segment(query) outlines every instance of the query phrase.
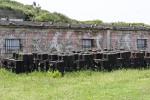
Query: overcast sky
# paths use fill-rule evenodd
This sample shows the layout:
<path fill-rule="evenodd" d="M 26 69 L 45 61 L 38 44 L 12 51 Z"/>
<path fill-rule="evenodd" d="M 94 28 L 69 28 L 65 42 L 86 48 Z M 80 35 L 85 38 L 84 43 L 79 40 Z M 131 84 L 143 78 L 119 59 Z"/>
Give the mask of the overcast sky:
<path fill-rule="evenodd" d="M 73 19 L 82 20 L 89 20 L 98 19 L 103 21 L 104 22 L 115 22 L 119 21 L 130 22 L 140 22 L 148 24 L 150 24 L 150 0 L 14 0 L 25 4 L 33 4 L 33 1 L 34 1 L 38 4 L 40 4 L 41 8 L 47 10 L 51 12 L 59 12 Z"/>

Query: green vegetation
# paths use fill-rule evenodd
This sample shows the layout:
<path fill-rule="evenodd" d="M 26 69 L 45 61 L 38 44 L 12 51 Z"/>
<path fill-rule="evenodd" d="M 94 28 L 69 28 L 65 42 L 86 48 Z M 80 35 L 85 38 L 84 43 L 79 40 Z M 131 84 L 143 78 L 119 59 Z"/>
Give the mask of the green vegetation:
<path fill-rule="evenodd" d="M 132 23 L 120 22 L 115 22 L 111 23 L 107 23 L 111 25 L 124 26 L 130 26 L 128 25 L 133 26 L 149 26 L 149 25 L 142 23 Z"/>
<path fill-rule="evenodd" d="M 20 74 L 18 75 L 7 71 L 3 69 L 0 69 L 0 100 L 39 100 L 43 99 L 44 100 L 148 100 L 150 97 L 150 69 L 144 70 L 145 69 L 139 70 L 135 69 L 129 70 L 121 70 L 110 72 L 100 72 L 86 71 L 76 72 L 66 73 L 64 77 L 60 77 L 54 78 L 51 77 L 48 72 L 35 72 L 27 74 Z"/>
<path fill-rule="evenodd" d="M 0 8 L 8 9 L 12 10 L 21 11 L 25 14 L 25 20 L 32 21 L 30 20 L 35 21 L 42 21 L 46 22 L 50 21 L 59 22 L 64 22 L 68 23 L 73 22 L 71 23 L 76 22 L 78 21 L 71 19 L 64 15 L 63 14 L 54 12 L 55 13 L 51 13 L 45 10 L 42 10 L 41 7 L 36 6 L 36 4 L 34 1 L 34 6 L 32 5 L 24 5 L 18 2 L 9 0 L 0 0 Z"/>
<path fill-rule="evenodd" d="M 104 22 L 100 20 L 90 20 L 88 21 L 82 21 L 83 23 L 88 24 L 102 24 Z"/>
<path fill-rule="evenodd" d="M 0 8 L 2 8 L 12 10 L 19 11 L 23 12 L 25 16 L 25 20 L 28 21 L 34 21 L 47 22 L 51 21 L 56 22 L 74 23 L 78 23 L 91 24 L 104 24 L 109 25 L 124 26 L 149 26 L 149 25 L 142 23 L 132 23 L 120 22 L 106 23 L 100 20 L 96 19 L 97 20 L 82 21 L 78 21 L 70 18 L 63 14 L 56 12 L 52 13 L 48 11 L 41 9 L 42 8 L 38 6 L 37 7 L 36 2 L 32 2 L 34 3 L 30 5 L 25 5 L 15 1 L 9 0 L 0 0 Z"/>

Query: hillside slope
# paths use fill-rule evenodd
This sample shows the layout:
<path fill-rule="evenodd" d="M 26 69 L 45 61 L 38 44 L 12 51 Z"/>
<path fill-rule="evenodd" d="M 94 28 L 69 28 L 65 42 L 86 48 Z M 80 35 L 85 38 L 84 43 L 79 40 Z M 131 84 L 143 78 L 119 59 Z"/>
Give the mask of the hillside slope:
<path fill-rule="evenodd" d="M 45 10 L 43 10 L 39 7 L 31 5 L 25 5 L 15 1 L 7 0 L 0 0 L 0 9 L 11 10 L 15 11 L 19 11 L 23 13 L 25 17 L 24 18 L 25 21 L 40 21 L 49 22 L 47 21 L 61 22 L 72 23 L 77 21 L 72 19 L 71 19 L 64 15 L 60 13 L 54 12 L 55 13 L 51 13 Z M 10 15 L 9 17 L 11 17 Z"/>
<path fill-rule="evenodd" d="M 117 21 L 119 22 L 106 23 L 98 19 L 94 20 L 83 21 L 79 21 L 74 19 L 72 19 L 63 14 L 56 12 L 52 13 L 46 10 L 41 9 L 41 7 L 37 6 L 36 3 L 32 5 L 25 5 L 21 3 L 15 1 L 9 0 L 0 0 L 0 18 L 8 17 L 9 18 L 14 18 L 14 17 L 16 14 L 18 19 L 19 17 L 19 19 L 23 17 L 24 21 L 29 21 L 46 22 L 57 22 L 72 23 L 76 23 L 93 24 L 104 24 L 108 25 L 123 26 L 150 26 L 148 25 L 143 23 L 139 23 L 135 22 L 136 23 L 129 23 L 123 22 Z M 10 12 L 12 13 L 7 13 Z M 5 11 L 9 11 L 7 12 Z"/>

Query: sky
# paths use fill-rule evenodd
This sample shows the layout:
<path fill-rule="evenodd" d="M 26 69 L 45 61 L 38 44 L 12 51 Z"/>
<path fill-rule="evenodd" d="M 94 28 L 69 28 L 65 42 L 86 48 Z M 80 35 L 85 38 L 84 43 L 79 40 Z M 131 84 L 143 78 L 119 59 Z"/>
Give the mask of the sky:
<path fill-rule="evenodd" d="M 137 22 L 141 23 L 150 24 L 150 0 L 14 0 L 12 1 L 17 1 L 24 4 L 33 4 L 34 1 L 35 3 L 40 5 L 42 9 L 47 10 L 50 12 L 58 12 L 64 14 L 70 18 L 82 21 L 89 20 L 93 20 L 98 19 L 103 21 L 104 22 L 116 22 L 120 21 L 127 22 Z"/>

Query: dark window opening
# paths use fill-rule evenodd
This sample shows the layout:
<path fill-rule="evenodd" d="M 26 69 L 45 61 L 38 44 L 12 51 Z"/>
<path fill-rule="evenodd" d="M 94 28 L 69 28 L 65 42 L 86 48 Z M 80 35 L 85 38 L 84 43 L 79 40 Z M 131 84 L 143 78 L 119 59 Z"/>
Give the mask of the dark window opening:
<path fill-rule="evenodd" d="M 83 48 L 92 48 L 93 46 L 93 39 L 82 39 L 82 44 Z"/>
<path fill-rule="evenodd" d="M 5 43 L 4 48 L 5 46 L 5 52 L 6 54 L 10 54 L 14 52 L 17 52 L 22 51 L 22 46 L 23 48 L 21 41 L 21 39 L 5 39 Z"/>
<path fill-rule="evenodd" d="M 147 39 L 137 39 L 137 48 L 143 50 L 145 50 L 147 47 Z"/>

